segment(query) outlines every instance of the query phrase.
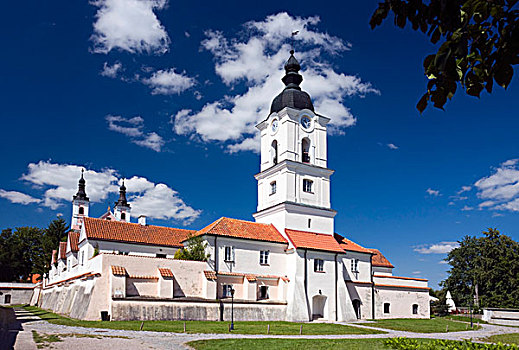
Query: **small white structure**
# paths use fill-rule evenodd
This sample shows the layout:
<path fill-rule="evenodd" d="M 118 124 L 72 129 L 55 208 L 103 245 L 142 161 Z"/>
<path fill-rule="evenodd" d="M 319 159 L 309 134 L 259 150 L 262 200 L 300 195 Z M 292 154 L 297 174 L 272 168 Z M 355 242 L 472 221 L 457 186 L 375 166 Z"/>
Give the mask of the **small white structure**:
<path fill-rule="evenodd" d="M 447 291 L 446 296 L 446 305 L 447 303 L 449 313 L 453 313 L 456 312 L 457 308 L 450 292 L 451 291 Z"/>
<path fill-rule="evenodd" d="M 82 319 L 195 319 L 220 320 L 228 318 L 231 294 L 236 304 L 236 320 L 269 320 L 310 321 L 316 319 L 331 321 L 382 318 L 428 318 L 430 314 L 427 279 L 393 276 L 393 266 L 378 250 L 365 248 L 336 233 L 334 225 L 335 210 L 331 208 L 330 179 L 334 171 L 327 167 L 327 124 L 330 119 L 315 112 L 310 96 L 299 87 L 303 77 L 299 74 L 300 66 L 292 53 L 285 66 L 286 74 L 282 79 L 286 87 L 272 102 L 270 114 L 257 125 L 261 138 L 260 173 L 256 174 L 258 190 L 258 204 L 254 222 L 223 217 L 199 230 L 187 230 L 149 225 L 142 216 L 137 223 L 130 223 L 130 206 L 126 199 L 126 188 L 123 181 L 113 214 L 110 210 L 98 219 L 88 217 L 88 199 L 82 174 L 74 200 L 73 223 L 67 242 L 61 245 L 53 257 L 52 266 L 42 291 L 41 306 Z M 199 236 L 207 244 L 208 262 L 181 261 L 173 259 L 175 252 L 193 235 Z"/>

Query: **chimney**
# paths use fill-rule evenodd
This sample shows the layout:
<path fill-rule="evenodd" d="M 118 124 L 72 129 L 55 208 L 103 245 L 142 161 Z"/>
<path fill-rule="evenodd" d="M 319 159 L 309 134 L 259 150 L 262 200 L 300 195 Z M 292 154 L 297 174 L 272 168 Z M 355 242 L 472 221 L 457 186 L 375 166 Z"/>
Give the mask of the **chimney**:
<path fill-rule="evenodd" d="M 138 223 L 141 225 L 146 226 L 146 216 L 144 215 L 140 215 L 138 218 Z"/>

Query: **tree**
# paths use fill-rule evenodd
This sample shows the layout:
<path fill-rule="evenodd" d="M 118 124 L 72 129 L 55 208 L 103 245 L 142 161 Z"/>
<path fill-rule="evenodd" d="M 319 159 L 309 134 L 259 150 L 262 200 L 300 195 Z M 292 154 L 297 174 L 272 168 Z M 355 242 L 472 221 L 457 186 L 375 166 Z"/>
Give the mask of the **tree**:
<path fill-rule="evenodd" d="M 437 316 L 444 316 L 448 314 L 449 312 L 449 307 L 446 303 L 446 292 L 444 289 L 438 290 L 436 291 L 431 289 L 430 291 L 430 295 L 438 299 L 437 301 L 433 301 L 431 304 L 431 313 Z"/>
<path fill-rule="evenodd" d="M 437 52 L 426 57 L 423 62 L 424 71 L 429 80 L 427 90 L 416 106 L 421 114 L 431 101 L 435 107 L 442 109 L 447 100 L 452 98 L 459 84 L 469 95 L 479 97 L 483 88 L 491 94 L 494 82 L 506 89 L 510 83 L 514 73 L 513 66 L 519 64 L 519 11 L 516 7 L 518 0 L 385 0 L 378 6 L 369 23 L 372 29 L 380 25 L 391 11 L 394 15 L 395 25 L 403 29 L 409 21 L 413 30 L 420 30 L 428 36 L 433 44 L 442 42 Z"/>
<path fill-rule="evenodd" d="M 48 271 L 52 257 L 52 251 L 58 248 L 60 242 L 65 240 L 66 241 L 69 228 L 65 220 L 61 217 L 57 217 L 59 218 L 54 219 L 45 230 L 44 235 L 43 241 L 43 246 L 45 258 L 45 265 Z"/>
<path fill-rule="evenodd" d="M 478 294 L 479 306 L 484 307 L 519 307 L 519 244 L 508 236 L 500 234 L 499 230 L 490 228 L 483 233 L 483 237 L 476 237 L 466 236 L 459 242 L 460 246 L 449 253 L 446 260 L 451 267 L 448 278 L 442 282 L 442 286 L 449 290 L 458 304 L 467 306 L 473 303 L 473 296 Z"/>
<path fill-rule="evenodd" d="M 202 261 L 207 261 L 211 255 L 206 253 L 206 247 L 209 245 L 205 242 L 204 242 L 200 236 L 192 236 L 187 240 L 185 248 L 178 249 L 174 256 L 175 259 L 189 260 Z"/>

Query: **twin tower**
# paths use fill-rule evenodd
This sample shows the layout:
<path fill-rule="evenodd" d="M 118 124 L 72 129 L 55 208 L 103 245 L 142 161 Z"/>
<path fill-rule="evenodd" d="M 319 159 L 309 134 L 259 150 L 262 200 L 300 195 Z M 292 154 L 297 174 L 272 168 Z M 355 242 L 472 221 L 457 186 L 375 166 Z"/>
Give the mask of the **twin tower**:
<path fill-rule="evenodd" d="M 330 198 L 330 177 L 334 171 L 327 168 L 327 131 L 326 126 L 330 119 L 315 113 L 310 96 L 299 87 L 303 79 L 299 73 L 300 65 L 291 51 L 291 55 L 285 66 L 285 76 L 281 79 L 287 87 L 273 100 L 269 117 L 257 125 L 261 135 L 261 158 L 260 173 L 254 176 L 258 182 L 258 203 L 257 212 L 253 214 L 256 221 L 262 223 L 271 223 L 282 233 L 287 229 L 313 232 L 333 235 L 335 210 L 331 209 Z"/>

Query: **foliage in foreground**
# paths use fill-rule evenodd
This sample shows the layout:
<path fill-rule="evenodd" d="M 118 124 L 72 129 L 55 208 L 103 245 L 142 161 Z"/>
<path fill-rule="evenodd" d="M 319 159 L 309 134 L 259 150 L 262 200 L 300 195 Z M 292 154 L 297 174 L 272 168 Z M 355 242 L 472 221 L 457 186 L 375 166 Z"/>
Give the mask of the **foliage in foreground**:
<path fill-rule="evenodd" d="M 181 249 L 177 250 L 174 256 L 175 259 L 187 260 L 202 261 L 206 261 L 210 258 L 210 254 L 206 253 L 206 249 L 208 244 L 203 242 L 202 238 L 199 236 L 191 236 L 187 241 L 185 247 Z"/>
<path fill-rule="evenodd" d="M 442 282 L 442 286 L 451 292 L 454 300 L 458 306 L 469 305 L 472 301 L 472 296 L 476 294 L 479 296 L 479 307 L 496 307 L 519 308 L 519 243 L 508 236 L 502 234 L 496 229 L 490 228 L 483 233 L 483 237 L 466 236 L 459 242 L 460 246 L 449 253 L 446 260 L 451 267 L 448 278 Z"/>
<path fill-rule="evenodd" d="M 510 83 L 514 73 L 513 66 L 519 64 L 519 12 L 516 0 L 501 0 L 497 1 L 483 0 L 383 0 L 369 21 L 372 29 L 382 24 L 390 12 L 394 14 L 394 24 L 403 29 L 409 22 L 413 30 L 419 30 L 428 36 L 433 44 L 443 42 L 437 52 L 426 57 L 423 62 L 424 72 L 429 79 L 426 92 L 417 104 L 417 109 L 422 113 L 430 101 L 436 108 L 442 108 L 448 99 L 452 98 L 459 84 L 469 95 L 479 97 L 483 88 L 490 94 L 493 89 L 494 82 L 505 89 Z"/>
<path fill-rule="evenodd" d="M 419 342 L 415 339 L 403 338 L 389 338 L 384 341 L 385 346 L 391 349 L 400 350 L 499 350 L 518 349 L 517 345 L 506 345 L 501 343 L 495 344 L 488 344 L 474 343 L 467 340 L 463 341 L 441 340 L 437 339 L 429 342 Z"/>

